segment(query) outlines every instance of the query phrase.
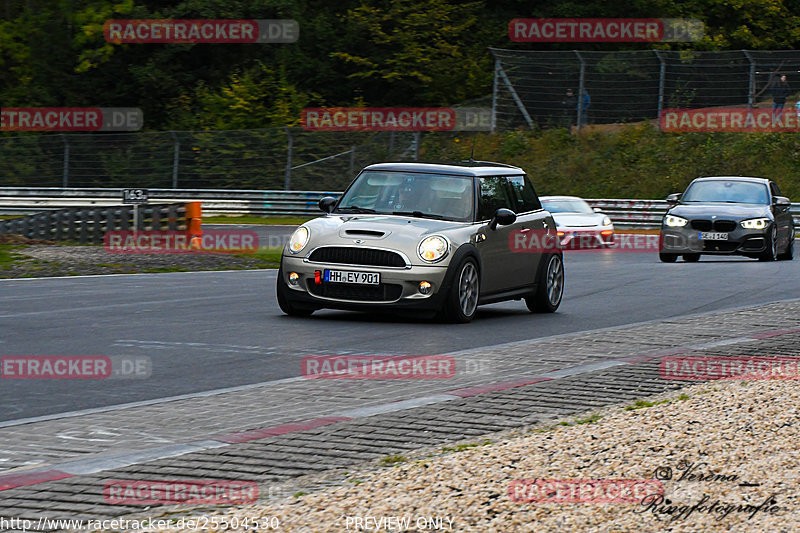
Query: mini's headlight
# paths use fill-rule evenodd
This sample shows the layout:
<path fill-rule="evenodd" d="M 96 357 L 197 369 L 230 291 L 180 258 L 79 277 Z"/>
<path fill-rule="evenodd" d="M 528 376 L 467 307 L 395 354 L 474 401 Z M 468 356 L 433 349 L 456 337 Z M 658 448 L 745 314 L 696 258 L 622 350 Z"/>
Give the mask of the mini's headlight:
<path fill-rule="evenodd" d="M 602 225 L 604 226 L 608 226 L 612 225 L 612 222 L 610 218 L 606 216 L 606 217 L 603 218 Z"/>
<path fill-rule="evenodd" d="M 448 254 L 449 248 L 449 242 L 442 236 L 435 235 L 423 239 L 418 246 L 418 255 L 423 261 L 430 262 L 436 262 L 444 258 Z"/>
<path fill-rule="evenodd" d="M 681 227 L 685 226 L 688 222 L 688 220 L 683 218 L 672 215 L 666 215 L 664 219 L 665 225 L 672 227 Z"/>
<path fill-rule="evenodd" d="M 770 219 L 766 218 L 756 218 L 752 219 L 744 220 L 740 222 L 741 226 L 746 229 L 764 229 L 770 224 Z"/>
<path fill-rule="evenodd" d="M 305 227 L 301 226 L 295 230 L 291 236 L 289 243 L 289 250 L 293 255 L 299 252 L 307 245 L 309 238 L 309 230 Z"/>

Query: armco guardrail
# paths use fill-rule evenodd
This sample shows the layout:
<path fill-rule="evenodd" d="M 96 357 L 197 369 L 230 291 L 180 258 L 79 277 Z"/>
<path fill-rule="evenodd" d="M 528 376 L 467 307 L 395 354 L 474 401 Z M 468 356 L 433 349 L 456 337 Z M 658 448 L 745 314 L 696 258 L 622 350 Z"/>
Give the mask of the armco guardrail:
<path fill-rule="evenodd" d="M 201 200 L 204 214 L 297 215 L 312 215 L 319 212 L 317 204 L 321 197 L 331 195 L 336 196 L 341 193 L 301 191 L 229 190 L 203 189 L 148 189 L 150 201 L 154 203 L 183 203 Z M 121 204 L 122 189 L 114 188 L 75 188 L 75 189 L 3 187 L 0 190 L 0 215 L 19 214 L 34 214 L 42 211 L 73 207 L 107 207 Z"/>
<path fill-rule="evenodd" d="M 151 202 L 164 203 L 183 203 L 191 201 L 201 201 L 204 214 L 277 215 L 312 216 L 319 215 L 318 200 L 324 196 L 338 196 L 341 192 L 196 189 L 148 189 Z M 31 214 L 70 207 L 108 207 L 121 205 L 122 189 L 104 188 L 81 188 L 77 189 L 0 187 L 0 214 Z M 588 199 L 589 204 L 606 212 L 618 229 L 657 229 L 669 204 L 663 200 L 610 199 Z M 794 203 L 791 208 L 796 226 L 800 228 L 800 203 Z"/>
<path fill-rule="evenodd" d="M 611 218 L 615 228 L 624 229 L 655 229 L 660 228 L 662 219 L 668 208 L 667 202 L 663 200 L 606 199 L 586 199 L 593 208 L 599 208 Z M 800 228 L 800 203 L 793 203 L 790 208 L 796 228 Z"/>
<path fill-rule="evenodd" d="M 134 229 L 134 206 L 127 206 L 71 208 L 56 210 L 50 210 L 33 215 L 6 220 L 0 220 L 0 233 L 16 234 L 35 239 L 101 244 L 106 232 L 118 230 L 124 231 L 135 230 L 186 230 L 186 203 L 172 203 L 170 204 L 149 204 L 139 206 Z"/>

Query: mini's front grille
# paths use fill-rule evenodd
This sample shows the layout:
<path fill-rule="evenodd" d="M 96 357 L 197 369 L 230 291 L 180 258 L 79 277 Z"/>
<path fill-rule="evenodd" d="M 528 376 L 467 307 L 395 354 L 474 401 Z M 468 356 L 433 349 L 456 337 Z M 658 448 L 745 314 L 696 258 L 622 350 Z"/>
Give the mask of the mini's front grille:
<path fill-rule="evenodd" d="M 401 268 L 406 266 L 404 259 L 400 254 L 391 251 L 368 248 L 350 247 L 321 247 L 313 251 L 309 257 L 309 261 L 315 262 L 372 266 L 395 267 Z"/>
<path fill-rule="evenodd" d="M 357 285 L 334 283 L 329 282 L 320 284 L 314 284 L 312 280 L 308 285 L 309 292 L 317 296 L 334 299 L 371 302 L 390 302 L 398 300 L 402 294 L 402 286 L 395 284 L 363 285 Z"/>

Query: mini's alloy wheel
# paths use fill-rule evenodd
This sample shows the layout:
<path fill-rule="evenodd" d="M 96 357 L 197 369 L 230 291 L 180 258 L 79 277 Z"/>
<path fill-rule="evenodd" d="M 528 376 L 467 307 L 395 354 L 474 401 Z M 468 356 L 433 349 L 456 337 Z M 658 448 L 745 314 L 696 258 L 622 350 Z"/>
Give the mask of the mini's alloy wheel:
<path fill-rule="evenodd" d="M 466 316 L 472 316 L 477 306 L 479 281 L 475 265 L 471 262 L 466 262 L 463 267 L 459 275 L 458 292 L 459 302 L 462 313 Z"/>
<path fill-rule="evenodd" d="M 446 321 L 458 323 L 466 323 L 471 321 L 475 315 L 478 303 L 480 291 L 480 280 L 477 265 L 473 258 L 467 256 L 458 266 L 456 270 L 454 280 L 446 300 L 442 314 Z"/>

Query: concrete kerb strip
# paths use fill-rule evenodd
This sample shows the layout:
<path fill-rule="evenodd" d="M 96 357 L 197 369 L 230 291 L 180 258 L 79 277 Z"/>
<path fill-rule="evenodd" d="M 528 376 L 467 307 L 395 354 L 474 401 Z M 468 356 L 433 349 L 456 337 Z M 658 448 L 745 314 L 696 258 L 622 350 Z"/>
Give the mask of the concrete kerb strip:
<path fill-rule="evenodd" d="M 208 439 L 179 444 L 173 444 L 136 451 L 111 454 L 100 454 L 87 458 L 0 475 L 0 491 L 83 475 L 88 475 L 104 471 L 227 446 L 234 444 L 300 432 L 336 423 L 445 402 L 507 389 L 534 385 L 538 383 L 566 378 L 614 367 L 634 364 L 667 356 L 734 344 L 745 343 L 798 332 L 800 328 L 779 330 L 767 330 L 750 335 L 691 345 L 663 351 L 580 365 L 552 371 L 515 381 L 495 383 L 463 389 L 455 389 L 444 393 L 349 410 L 320 418 L 237 432 L 215 435 Z M 185 395 L 160 401 L 143 402 L 105 409 L 111 410 L 199 396 Z M 300 377 L 266 383 L 266 385 L 304 379 Z M 260 386 L 251 385 L 224 390 L 238 390 Z M 222 394 L 222 391 L 210 391 L 202 395 Z"/>

